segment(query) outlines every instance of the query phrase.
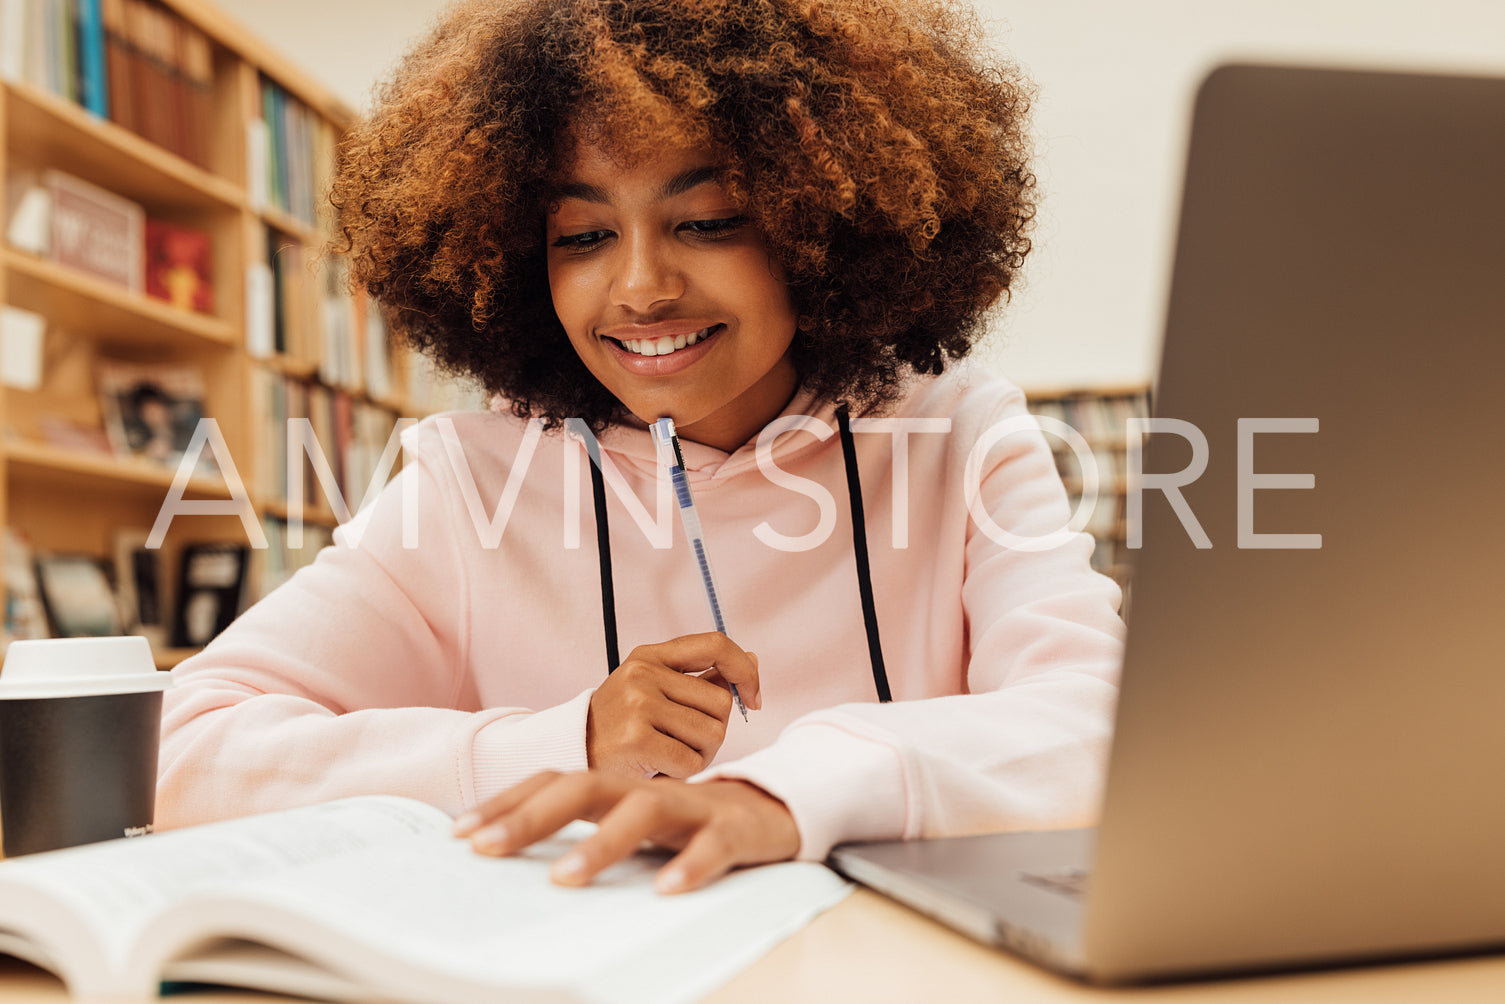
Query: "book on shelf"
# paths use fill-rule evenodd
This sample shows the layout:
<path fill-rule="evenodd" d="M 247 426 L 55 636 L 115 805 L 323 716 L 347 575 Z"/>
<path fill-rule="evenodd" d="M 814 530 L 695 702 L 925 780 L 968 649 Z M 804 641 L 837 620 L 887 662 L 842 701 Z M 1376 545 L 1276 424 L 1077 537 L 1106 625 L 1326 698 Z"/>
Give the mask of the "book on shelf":
<path fill-rule="evenodd" d="M 115 589 L 125 632 L 146 637 L 154 649 L 167 647 L 167 594 L 161 564 L 161 550 L 147 547 L 149 531 L 143 528 L 117 530 L 114 536 L 114 555 Z"/>
<path fill-rule="evenodd" d="M 58 94 L 62 86 L 57 61 L 60 55 L 57 46 L 59 0 L 0 0 L 0 70 L 7 80 L 26 83 Z"/>
<path fill-rule="evenodd" d="M 363 362 L 364 383 L 368 393 L 375 399 L 389 399 L 394 390 L 393 371 L 393 341 L 379 303 L 368 295 L 362 294 L 364 302 L 365 324 L 362 349 L 359 355 Z"/>
<path fill-rule="evenodd" d="M 145 215 L 140 205 L 105 189 L 55 169 L 47 169 L 40 174 L 40 184 L 47 191 L 50 216 L 48 223 L 48 256 L 57 263 L 87 273 L 135 292 L 142 292 Z"/>
<path fill-rule="evenodd" d="M 266 252 L 271 281 L 268 289 L 257 289 L 258 294 L 264 297 L 269 293 L 271 301 L 260 306 L 272 319 L 272 353 L 299 358 L 316 342 L 310 343 L 311 321 L 316 312 L 310 305 L 311 287 L 306 267 L 305 249 L 300 244 L 271 228 L 266 228 Z"/>
<path fill-rule="evenodd" d="M 1092 510 L 1086 514 L 1085 531 L 1095 539 L 1092 567 L 1111 575 L 1125 586 L 1130 575 L 1127 560 L 1124 492 L 1127 488 L 1127 427 L 1130 419 L 1148 416 L 1148 389 L 1128 389 L 1103 391 L 1080 390 L 1057 393 L 1029 395 L 1028 409 L 1039 418 L 1060 421 L 1080 434 L 1091 451 L 1098 473 L 1097 498 Z M 1073 448 L 1047 421 L 1042 423 L 1074 512 L 1079 506 L 1085 486 L 1082 461 Z M 1127 599 L 1120 610 L 1127 611 Z"/>
<path fill-rule="evenodd" d="M 0 0 L 0 30 L 0 67 L 7 78 L 28 83 L 73 102 L 201 166 L 209 166 L 207 133 L 212 117 L 213 49 L 209 39 L 177 14 L 147 0 Z"/>
<path fill-rule="evenodd" d="M 263 197 L 265 204 L 285 212 L 310 227 L 320 227 L 320 197 L 332 175 L 336 144 L 334 126 L 271 79 L 263 76 L 261 80 L 261 122 L 249 146 L 263 161 L 250 167 L 253 201 Z"/>
<path fill-rule="evenodd" d="M 247 604 L 246 586 L 250 549 L 247 545 L 222 542 L 199 542 L 185 545 L 181 554 L 176 603 L 171 638 L 171 647 L 202 647 L 226 628 Z"/>
<path fill-rule="evenodd" d="M 26 79 L 27 65 L 27 26 L 26 22 L 27 8 L 26 0 L 0 0 L 0 78 L 9 81 L 20 81 Z"/>
<path fill-rule="evenodd" d="M 51 194 L 41 183 L 40 176 L 34 171 L 13 170 L 5 176 L 5 240 L 12 247 L 44 258 L 49 252 L 51 236 Z"/>
<path fill-rule="evenodd" d="M 26 534 L 14 527 L 7 526 L 4 533 L 3 578 L 5 589 L 4 628 L 0 640 L 7 644 L 12 640 L 24 640 L 50 637 L 51 633 L 37 578 L 33 548 Z"/>
<path fill-rule="evenodd" d="M 45 316 L 6 305 L 0 308 L 0 385 L 23 390 L 35 390 L 41 385 L 43 369 L 43 349 L 47 324 Z"/>
<path fill-rule="evenodd" d="M 318 383 L 307 383 L 308 403 L 307 416 L 318 447 L 319 461 L 333 476 L 336 486 L 342 483 L 342 458 L 336 435 L 334 408 L 335 394 L 328 388 Z M 315 464 L 316 457 L 305 448 L 304 455 L 306 460 L 305 489 L 306 501 L 313 505 L 325 502 L 332 504 L 332 500 L 322 498 L 325 491 Z"/>
<path fill-rule="evenodd" d="M 50 23 L 49 50 L 53 59 L 49 76 L 51 89 L 56 93 L 72 102 L 78 100 L 76 24 L 72 9 L 74 0 L 46 0 L 43 4 L 44 12 Z"/>
<path fill-rule="evenodd" d="M 77 56 L 77 101 L 90 112 L 102 118 L 109 117 L 109 98 L 104 28 L 102 17 L 101 0 L 70 0 L 76 14 L 75 25 L 75 40 Z"/>
<path fill-rule="evenodd" d="M 145 261 L 144 288 L 148 296 L 167 302 L 180 309 L 210 314 L 214 309 L 213 266 L 212 240 L 207 232 L 199 228 L 148 218 L 145 224 Z"/>
<path fill-rule="evenodd" d="M 99 423 L 93 423 L 68 416 L 48 413 L 39 415 L 37 419 L 38 442 L 73 454 L 112 457 L 116 455 L 105 431 Z"/>
<path fill-rule="evenodd" d="M 128 130 L 136 132 L 134 81 L 141 71 L 132 64 L 137 57 L 127 31 L 125 0 L 101 0 L 101 21 L 103 32 L 109 115 L 112 121 Z"/>
<path fill-rule="evenodd" d="M 120 9 L 107 17 L 108 22 L 119 22 L 124 44 L 119 47 L 129 80 L 129 104 L 112 102 L 112 118 L 144 138 L 200 166 L 208 167 L 208 143 L 204 132 L 211 127 L 212 45 L 202 33 L 171 11 L 145 0 L 123 0 Z"/>
<path fill-rule="evenodd" d="M 313 562 L 321 550 L 333 543 L 333 529 L 319 524 L 305 523 L 302 529 L 302 542 L 297 548 L 291 545 L 287 529 L 288 521 L 280 517 L 268 515 L 261 518 L 261 526 L 269 546 L 253 551 L 249 589 L 249 602 L 257 602 L 289 579 L 294 573 Z"/>
<path fill-rule="evenodd" d="M 332 1000 L 376 999 L 427 1004 L 488 1004 L 500 1000 L 595 1002 L 599 1004 L 674 1004 L 699 1000 L 845 896 L 851 886 L 820 864 L 789 862 L 736 871 L 702 890 L 668 897 L 652 892 L 652 878 L 664 855 L 644 852 L 608 870 L 587 888 L 561 888 L 548 881 L 549 863 L 591 827 L 580 823 L 512 857 L 486 858 L 450 835 L 451 819 L 442 811 L 413 799 L 373 795 L 19 858 L 0 863 L 0 949 L 60 975 L 75 997 L 149 997 L 180 983 L 210 983 Z"/>
<path fill-rule="evenodd" d="M 167 469 L 177 470 L 200 422 L 205 416 L 205 391 L 201 369 L 190 363 L 139 363 L 102 359 L 95 363 L 95 376 L 104 428 L 116 456 L 122 459 L 144 459 Z M 203 450 L 196 461 L 196 473 L 209 477 L 218 473 L 212 450 Z"/>
<path fill-rule="evenodd" d="M 313 450 L 327 467 L 344 502 L 351 510 L 358 508 L 368 492 L 399 419 L 390 409 L 355 398 L 348 393 L 255 366 L 251 374 L 252 423 L 258 448 L 251 484 L 258 497 L 287 504 L 318 505 L 322 499 L 337 509 L 334 498 L 327 495 L 314 459 L 303 442 L 302 421 L 306 419 L 315 439 Z M 302 491 L 296 500 L 290 497 L 291 485 L 288 466 L 290 456 L 302 480 Z M 295 437 L 290 454 L 289 432 Z"/>
<path fill-rule="evenodd" d="M 245 325 L 245 352 L 252 358 L 264 359 L 276 354 L 276 278 L 274 269 L 268 261 L 253 261 L 247 266 L 244 287 L 244 294 L 246 310 Z"/>
<path fill-rule="evenodd" d="M 347 267 L 343 258 L 316 255 L 314 259 L 315 281 L 312 285 L 319 298 L 316 325 L 321 347 L 319 378 L 328 385 L 353 390 L 371 386 L 363 371 L 361 335 L 356 329 L 356 302 L 346 289 Z"/>
<path fill-rule="evenodd" d="M 115 592 L 103 563 L 92 555 L 49 553 L 43 552 L 35 557 L 36 574 L 40 597 L 53 635 L 60 638 L 116 636 L 122 633 L 122 622 Z"/>

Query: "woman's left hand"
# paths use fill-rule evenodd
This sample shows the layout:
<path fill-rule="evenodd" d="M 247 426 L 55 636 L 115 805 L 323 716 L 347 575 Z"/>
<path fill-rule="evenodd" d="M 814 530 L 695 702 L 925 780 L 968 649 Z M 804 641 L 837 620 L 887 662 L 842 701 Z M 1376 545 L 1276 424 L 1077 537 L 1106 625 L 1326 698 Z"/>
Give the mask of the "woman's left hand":
<path fill-rule="evenodd" d="M 477 852 L 499 856 L 510 854 L 552 834 L 575 818 L 596 821 L 599 829 L 554 863 L 550 878 L 562 885 L 585 885 L 598 873 L 635 852 L 644 841 L 681 851 L 658 872 L 654 886 L 661 894 L 688 891 L 707 884 L 736 866 L 790 860 L 799 850 L 799 835 L 792 816 L 783 803 L 752 784 L 731 779 L 692 784 L 669 778 L 636 778 L 591 771 L 569 774 L 543 772 L 498 795 L 456 821 L 455 836 L 468 837 Z"/>

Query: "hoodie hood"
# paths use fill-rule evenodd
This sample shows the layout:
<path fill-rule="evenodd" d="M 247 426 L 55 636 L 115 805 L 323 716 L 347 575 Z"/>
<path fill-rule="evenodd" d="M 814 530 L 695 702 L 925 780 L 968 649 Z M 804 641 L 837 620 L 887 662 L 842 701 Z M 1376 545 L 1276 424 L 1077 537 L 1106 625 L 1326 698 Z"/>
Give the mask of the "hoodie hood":
<path fill-rule="evenodd" d="M 688 440 L 681 439 L 681 448 L 689 481 L 694 487 L 712 489 L 746 472 L 758 470 L 755 438 L 731 453 Z M 609 427 L 598 436 L 598 443 L 618 467 L 634 469 L 650 480 L 657 476 L 658 459 L 649 428 L 633 415 L 626 422 Z M 774 421 L 806 416 L 818 420 L 834 431 L 836 427 L 836 403 L 818 402 L 813 394 L 801 387 Z M 772 455 L 778 461 L 806 450 L 820 447 L 827 442 L 812 433 L 780 434 L 773 443 Z M 507 400 L 496 396 L 490 403 L 490 411 L 505 414 L 510 412 Z M 571 429 L 566 435 L 579 436 Z"/>

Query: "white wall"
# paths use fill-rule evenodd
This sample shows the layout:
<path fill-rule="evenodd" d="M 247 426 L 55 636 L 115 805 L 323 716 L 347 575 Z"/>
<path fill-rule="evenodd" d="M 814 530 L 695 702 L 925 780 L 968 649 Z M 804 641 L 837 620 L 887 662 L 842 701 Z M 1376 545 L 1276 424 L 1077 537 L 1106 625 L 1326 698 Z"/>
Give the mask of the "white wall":
<path fill-rule="evenodd" d="M 1147 381 L 1156 366 L 1191 95 L 1202 74 L 1218 60 L 1236 58 L 1505 73 L 1505 0 L 979 0 L 986 17 L 999 21 L 1002 47 L 1032 75 L 1040 89 L 1034 119 L 1039 142 L 1038 174 L 1044 194 L 1035 251 L 1026 267 L 1026 288 L 1006 311 L 987 358 L 1026 387 Z"/>
<path fill-rule="evenodd" d="M 1006 52 L 1028 70 L 1040 89 L 1034 115 L 1043 203 L 1025 282 L 1003 314 L 985 356 L 992 364 L 1026 386 L 1071 386 L 1147 382 L 1155 366 L 1177 204 L 1186 117 L 1192 91 L 1205 70 L 1225 57 L 1505 74 L 1505 0 L 976 0 Z M 443 5 L 441 0 L 219 0 L 224 8 L 360 108 L 371 84 Z"/>
<path fill-rule="evenodd" d="M 447 5 L 447 0 L 213 0 L 217 6 L 322 82 L 353 108 L 364 109 L 370 88 L 426 28 L 436 13 Z"/>

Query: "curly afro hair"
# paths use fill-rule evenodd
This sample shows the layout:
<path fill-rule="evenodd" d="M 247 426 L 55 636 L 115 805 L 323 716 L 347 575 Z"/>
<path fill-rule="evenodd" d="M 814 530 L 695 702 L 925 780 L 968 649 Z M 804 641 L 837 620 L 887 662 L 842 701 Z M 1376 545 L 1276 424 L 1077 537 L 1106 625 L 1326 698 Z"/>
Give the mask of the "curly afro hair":
<path fill-rule="evenodd" d="M 550 427 L 577 416 L 599 430 L 626 412 L 575 356 L 553 311 L 545 267 L 544 219 L 570 127 L 602 122 L 613 152 L 631 158 L 670 142 L 722 151 L 727 189 L 786 269 L 800 324 L 791 351 L 802 385 L 820 398 L 869 408 L 891 398 L 909 372 L 938 373 L 982 336 L 987 310 L 1009 291 L 1027 252 L 1034 206 L 1025 121 L 1031 90 L 1021 73 L 992 54 L 970 7 L 930 0 L 463 0 L 447 11 L 377 92 L 374 111 L 344 137 L 333 195 L 353 282 L 381 301 L 396 331 L 449 371 L 469 375 L 510 400 L 514 414 L 542 417 Z"/>

